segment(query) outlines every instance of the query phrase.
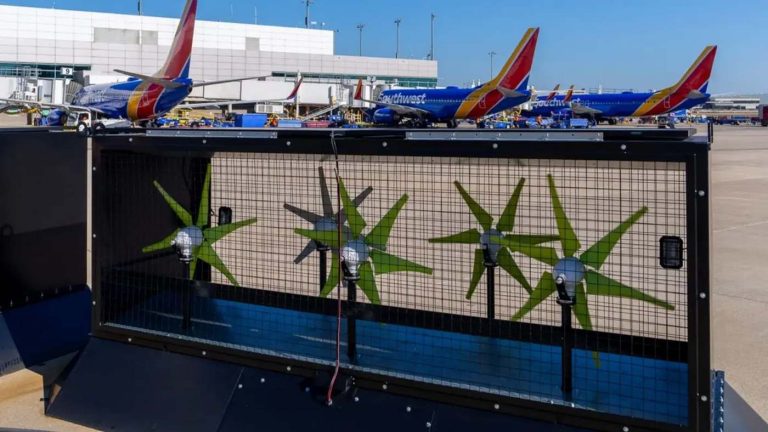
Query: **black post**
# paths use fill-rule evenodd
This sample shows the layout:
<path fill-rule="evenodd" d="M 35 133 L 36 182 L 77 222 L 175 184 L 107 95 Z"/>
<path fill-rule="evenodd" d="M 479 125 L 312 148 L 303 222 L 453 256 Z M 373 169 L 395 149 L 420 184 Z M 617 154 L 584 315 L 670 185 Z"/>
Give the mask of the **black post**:
<path fill-rule="evenodd" d="M 495 318 L 495 265 L 486 263 L 486 267 L 487 295 L 487 317 L 489 321 L 489 332 Z"/>
<path fill-rule="evenodd" d="M 319 273 L 320 291 L 322 291 L 326 283 L 327 279 L 327 247 L 318 246 L 319 258 Z"/>
<path fill-rule="evenodd" d="M 570 304 L 561 303 L 562 311 L 562 391 L 569 394 L 572 392 L 572 362 L 573 336 L 571 306 Z"/>
<path fill-rule="evenodd" d="M 356 286 L 354 278 L 347 278 L 348 292 L 347 315 L 348 357 L 351 362 L 354 362 L 356 358 L 356 319 L 354 318 L 356 301 Z"/>
<path fill-rule="evenodd" d="M 186 331 L 191 328 L 192 302 L 192 297 L 193 283 L 192 279 L 194 275 L 191 275 L 191 268 L 190 263 L 185 263 L 185 268 L 184 275 L 186 283 L 183 284 L 182 297 L 182 330 Z"/>

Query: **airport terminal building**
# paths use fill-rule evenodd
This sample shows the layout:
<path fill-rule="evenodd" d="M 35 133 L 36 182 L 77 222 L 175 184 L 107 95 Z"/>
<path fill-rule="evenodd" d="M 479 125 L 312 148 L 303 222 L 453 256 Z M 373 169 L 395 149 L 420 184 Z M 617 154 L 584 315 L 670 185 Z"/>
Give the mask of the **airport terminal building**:
<path fill-rule="evenodd" d="M 437 79 L 437 61 L 335 55 L 336 31 L 203 21 L 197 21 L 190 74 L 194 80 L 211 81 L 243 77 L 268 77 L 263 79 L 205 87 L 195 91 L 192 97 L 225 100 L 254 100 L 283 98 L 289 93 L 298 74 L 306 78 L 299 97 L 301 105 L 318 106 L 349 102 L 350 89 L 360 77 L 370 84 L 366 89 L 366 97 L 374 85 L 389 85 L 407 87 L 435 87 Z M 155 73 L 164 62 L 178 24 L 178 18 L 165 18 L 0 5 L 0 97 L 26 98 L 55 103 L 62 103 L 66 97 L 66 85 L 75 73 L 82 71 L 90 84 L 120 81 L 127 77 L 114 73 L 115 68 L 146 74 Z"/>

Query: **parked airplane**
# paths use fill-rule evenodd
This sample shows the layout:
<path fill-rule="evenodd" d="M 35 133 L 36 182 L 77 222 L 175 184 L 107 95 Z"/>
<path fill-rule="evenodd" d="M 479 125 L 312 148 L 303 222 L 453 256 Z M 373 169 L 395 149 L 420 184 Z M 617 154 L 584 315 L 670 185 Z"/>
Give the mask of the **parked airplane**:
<path fill-rule="evenodd" d="M 702 104 L 708 100 L 710 95 L 706 93 L 717 50 L 717 46 L 707 46 L 688 70 L 675 85 L 655 92 L 636 93 L 630 92 L 618 93 L 577 95 L 574 99 L 567 96 L 550 99 L 542 97 L 533 102 L 530 110 L 524 111 L 524 115 L 535 116 L 548 116 L 568 112 L 576 117 L 587 117 L 599 121 L 605 119 L 610 121 L 616 117 L 638 117 L 659 115 L 690 108 Z"/>
<path fill-rule="evenodd" d="M 189 78 L 190 64 L 198 0 L 187 0 L 171 49 L 164 65 L 158 72 L 151 76 L 138 73 L 119 70 L 114 71 L 131 77 L 128 81 L 117 83 L 86 86 L 76 93 L 71 103 L 59 104 L 10 99 L 0 99 L 9 106 L 32 106 L 54 108 L 48 118 L 50 124 L 64 124 L 70 114 L 90 114 L 100 118 L 115 119 L 124 119 L 134 122 L 142 122 L 160 117 L 182 103 L 196 87 L 242 81 L 262 77 L 253 77 L 207 82 L 195 82 Z M 226 101 L 184 105 L 190 108 L 201 106 L 209 107 L 213 105 L 224 106 L 234 104 L 251 104 L 265 101 Z M 301 84 L 301 79 L 287 98 L 273 101 L 283 101 L 293 98 Z M 89 126 L 84 122 L 79 122 L 78 131 L 85 132 Z M 104 125 L 98 122 L 93 125 L 96 129 Z"/>
<path fill-rule="evenodd" d="M 530 100 L 531 94 L 527 86 L 539 32 L 539 28 L 529 28 L 522 39 L 497 76 L 487 83 L 473 88 L 464 88 L 450 87 L 443 89 L 409 90 L 383 90 L 377 100 L 365 100 L 362 95 L 362 80 L 359 81 L 353 99 L 376 104 L 368 113 L 373 123 L 392 126 L 399 125 L 404 119 L 407 126 L 422 127 L 429 122 L 445 123 L 450 127 L 456 127 L 459 119 L 476 119 L 514 107 Z"/>

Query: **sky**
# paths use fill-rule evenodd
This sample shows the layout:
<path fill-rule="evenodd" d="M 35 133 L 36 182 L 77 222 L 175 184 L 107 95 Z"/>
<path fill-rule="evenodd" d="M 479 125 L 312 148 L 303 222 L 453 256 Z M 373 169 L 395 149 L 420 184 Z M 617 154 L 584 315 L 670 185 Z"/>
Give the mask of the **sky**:
<path fill-rule="evenodd" d="M 435 13 L 435 58 L 439 63 L 438 79 L 441 85 L 466 85 L 475 80 L 487 80 L 491 74 L 491 52 L 496 52 L 494 67 L 496 71 L 515 47 L 527 28 L 539 26 L 541 30 L 530 83 L 539 89 L 548 89 L 560 82 L 564 87 L 574 83 L 579 88 L 632 89 L 637 90 L 659 89 L 674 84 L 707 45 L 719 45 L 709 91 L 714 94 L 768 93 L 768 2 L 764 0 L 663 0 L 581 0 L 577 1 L 451 0 L 314 0 L 310 8 L 311 20 L 326 24 L 324 28 L 337 30 L 337 54 L 358 55 L 358 24 L 363 24 L 363 55 L 393 58 L 396 44 L 394 19 L 401 18 L 400 53 L 405 58 L 426 58 L 430 43 L 430 14 Z M 300 0 L 199 0 L 199 19 L 253 23 L 258 18 L 258 24 L 299 27 L 304 25 L 304 2 Z M 138 0 L 0 0 L 1 4 L 136 14 Z M 143 0 L 144 15 L 179 17 L 185 0 Z"/>

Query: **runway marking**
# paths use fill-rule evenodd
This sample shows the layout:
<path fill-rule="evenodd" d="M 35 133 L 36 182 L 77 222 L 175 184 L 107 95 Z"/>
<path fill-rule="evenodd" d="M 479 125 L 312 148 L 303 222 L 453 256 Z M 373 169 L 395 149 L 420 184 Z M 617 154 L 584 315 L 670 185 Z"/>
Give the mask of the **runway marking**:
<path fill-rule="evenodd" d="M 762 221 L 746 224 L 734 226 L 717 230 L 713 230 L 714 233 L 718 233 L 730 231 L 737 230 L 744 228 L 748 228 L 756 226 L 768 224 L 768 220 L 763 220 L 765 221 Z"/>
<path fill-rule="evenodd" d="M 328 339 L 314 337 L 303 335 L 294 334 L 294 336 L 300 338 L 314 342 L 317 342 L 331 344 L 336 344 L 336 340 Z M 376 352 L 385 353 L 389 353 L 392 351 L 382 349 L 375 347 L 359 344 L 357 344 L 357 348 Z M 348 344 L 342 340 L 340 343 L 341 346 L 345 346 Z"/>

